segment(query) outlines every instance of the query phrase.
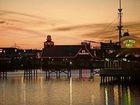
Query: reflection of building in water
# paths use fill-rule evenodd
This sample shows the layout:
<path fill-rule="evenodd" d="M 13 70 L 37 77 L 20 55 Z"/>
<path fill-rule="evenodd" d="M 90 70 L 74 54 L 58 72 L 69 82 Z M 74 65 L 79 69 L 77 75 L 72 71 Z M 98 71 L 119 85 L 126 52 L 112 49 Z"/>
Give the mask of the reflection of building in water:
<path fill-rule="evenodd" d="M 105 86 L 104 89 L 104 93 L 105 101 L 105 105 L 112 105 L 109 103 L 114 103 L 114 94 L 112 92 L 114 91 L 112 86 Z"/>
<path fill-rule="evenodd" d="M 130 87 L 128 86 L 124 86 L 116 85 L 118 86 L 111 85 L 107 85 L 109 86 L 105 86 L 104 89 L 105 103 L 105 105 L 133 105 L 133 101 L 135 100 L 132 100 L 132 94 L 131 96 L 132 93 L 130 91 Z"/>

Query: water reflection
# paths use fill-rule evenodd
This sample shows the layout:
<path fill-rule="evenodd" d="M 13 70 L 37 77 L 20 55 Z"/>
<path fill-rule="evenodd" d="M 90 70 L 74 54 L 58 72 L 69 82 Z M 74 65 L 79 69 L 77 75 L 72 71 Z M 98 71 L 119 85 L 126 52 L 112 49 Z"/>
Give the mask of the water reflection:
<path fill-rule="evenodd" d="M 140 86 L 138 85 L 128 84 L 130 85 L 119 84 L 117 85 L 113 84 L 115 85 L 111 84 L 113 85 L 109 84 L 111 85 L 107 84 L 109 85 L 100 86 L 104 88 L 104 95 L 105 101 L 105 105 L 138 105 L 140 104 Z M 137 100 L 138 98 L 139 100 Z"/>
<path fill-rule="evenodd" d="M 72 105 L 72 76 L 70 79 L 70 105 Z"/>
<path fill-rule="evenodd" d="M 73 78 L 69 79 L 72 81 L 70 81 L 67 79 L 58 79 L 60 80 L 55 79 L 47 80 L 43 77 L 39 77 L 34 79 L 25 79 L 22 77 L 15 77 L 9 78 L 6 80 L 0 80 L 0 105 L 140 105 L 140 86 L 136 85 L 116 84 L 110 84 L 100 85 L 100 79 L 97 75 L 92 82 L 87 79 L 81 80 Z"/>

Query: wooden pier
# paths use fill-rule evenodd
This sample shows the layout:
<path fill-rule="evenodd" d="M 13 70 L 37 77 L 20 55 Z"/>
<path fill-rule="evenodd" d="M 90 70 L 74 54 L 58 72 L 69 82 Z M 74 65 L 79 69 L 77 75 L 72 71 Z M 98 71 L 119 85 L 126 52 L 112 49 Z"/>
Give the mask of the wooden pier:
<path fill-rule="evenodd" d="M 128 82 L 136 80 L 140 80 L 140 76 L 139 78 L 140 73 L 139 70 L 133 69 L 134 70 L 130 70 L 116 69 L 104 69 L 100 71 L 101 83 L 106 83 L 115 81 L 122 82 L 126 82 L 127 81 Z"/>
<path fill-rule="evenodd" d="M 9 69 L 9 60 L 5 59 L 0 59 L 0 79 L 6 79 L 7 77 L 7 72 Z"/>
<path fill-rule="evenodd" d="M 66 74 L 66 76 L 68 79 L 72 76 L 71 71 L 71 69 L 61 69 L 57 70 L 53 69 L 47 69 L 49 70 L 44 70 L 46 73 L 46 77 L 47 79 L 51 78 L 52 74 L 53 76 L 53 73 L 56 78 L 60 78 L 62 73 L 65 74 Z M 79 79 L 82 79 L 83 75 L 83 70 L 81 69 L 77 70 L 79 71 Z M 90 70 L 90 72 L 89 76 L 90 74 L 89 78 L 92 79 L 94 76 L 94 70 Z"/>
<path fill-rule="evenodd" d="M 120 82 L 125 81 L 130 82 L 128 81 L 133 81 L 140 80 L 140 70 L 139 72 L 140 65 L 140 61 L 138 57 L 124 58 L 126 57 L 122 58 L 117 58 L 117 56 L 113 57 L 115 58 L 105 58 L 104 61 L 104 66 L 100 71 L 101 83 L 102 83 L 106 82 L 105 83 L 114 81 L 118 81 Z"/>
<path fill-rule="evenodd" d="M 27 78 L 37 77 L 37 69 L 28 69 L 24 70 L 24 77 Z"/>
<path fill-rule="evenodd" d="M 61 73 L 63 73 L 67 75 L 67 78 L 70 78 L 71 76 L 71 69 L 57 69 L 59 70 L 51 69 L 46 70 L 48 69 L 45 70 L 46 74 L 46 79 L 49 79 L 53 73 L 54 75 L 55 73 L 56 78 L 60 78 L 61 77 Z"/>
<path fill-rule="evenodd" d="M 5 70 L 0 70 L 0 78 L 5 79 L 7 78 L 7 71 Z"/>

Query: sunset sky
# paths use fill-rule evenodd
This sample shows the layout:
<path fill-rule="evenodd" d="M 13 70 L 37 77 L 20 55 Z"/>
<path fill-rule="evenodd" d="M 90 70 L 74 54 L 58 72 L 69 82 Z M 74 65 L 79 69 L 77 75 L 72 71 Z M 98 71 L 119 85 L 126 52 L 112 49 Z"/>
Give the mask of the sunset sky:
<path fill-rule="evenodd" d="M 116 41 L 118 40 L 117 26 L 118 20 L 118 0 L 0 0 L 0 47 L 12 47 L 16 43 L 19 47 L 24 49 L 29 48 L 34 48 L 41 49 L 43 46 L 43 42 L 45 41 L 48 34 L 52 35 L 52 38 L 55 44 L 80 44 L 80 42 L 84 40 L 105 41 L 111 40 Z M 123 26 L 124 24 L 123 31 L 129 30 L 131 36 L 135 36 L 140 38 L 140 0 L 122 0 L 123 14 Z"/>

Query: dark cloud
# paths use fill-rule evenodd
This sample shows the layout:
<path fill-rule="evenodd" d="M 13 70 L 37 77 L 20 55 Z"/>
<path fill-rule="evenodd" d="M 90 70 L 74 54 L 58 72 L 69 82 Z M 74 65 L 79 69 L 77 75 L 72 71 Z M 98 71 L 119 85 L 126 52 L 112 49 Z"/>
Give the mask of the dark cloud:
<path fill-rule="evenodd" d="M 86 39 L 91 39 L 91 37 L 94 41 L 94 37 L 96 39 L 105 40 L 110 37 L 107 36 L 114 35 L 117 33 L 117 27 L 114 27 L 118 25 L 114 24 L 106 23 L 103 24 L 91 24 L 79 25 L 75 26 L 63 27 L 52 29 L 52 31 L 57 31 L 55 32 L 59 31 L 57 32 L 61 31 L 59 32 L 63 31 L 64 32 L 75 31 L 76 29 L 77 33 L 79 31 L 76 36 L 82 37 L 82 38 L 84 37 Z"/>
<path fill-rule="evenodd" d="M 94 40 L 95 38 L 100 39 L 104 42 L 104 40 L 110 40 L 117 41 L 118 39 L 118 30 L 115 30 L 118 28 L 116 27 L 117 28 L 112 28 L 105 30 L 101 29 L 103 30 L 99 30 L 95 32 L 88 31 L 90 32 L 84 32 L 86 33 L 79 35 L 82 37 L 89 38 Z M 128 29 L 130 36 L 134 36 L 135 37 L 140 38 L 140 23 L 127 23 L 129 24 L 124 24 L 123 31 L 123 33 L 127 31 Z"/>
<path fill-rule="evenodd" d="M 140 28 L 140 22 L 133 22 L 129 23 L 125 23 L 124 25 L 124 28 Z"/>
<path fill-rule="evenodd" d="M 36 15 L 35 15 L 24 13 L 12 11 L 4 10 L 0 10 L 0 19 L 6 21 L 14 22 L 18 23 L 16 22 L 20 23 L 24 23 L 29 25 L 32 24 L 36 24 L 40 25 L 38 24 L 42 25 L 40 24 L 44 25 L 43 24 L 47 25 L 54 26 L 59 23 L 60 24 L 66 22 L 63 20 L 58 19 L 60 20 L 57 19 L 49 18 L 44 17 L 46 18 Z M 7 15 L 13 15 L 16 17 L 14 18 L 9 16 L 8 18 Z M 21 18 L 17 16 L 22 16 L 22 18 Z"/>
<path fill-rule="evenodd" d="M 104 31 L 102 30 L 98 30 L 100 31 L 92 32 L 88 32 L 81 34 L 80 35 L 80 36 L 85 37 L 90 37 L 88 38 L 97 37 L 98 38 L 108 36 L 106 35 L 111 35 L 117 33 L 115 31 L 109 30 Z"/>
<path fill-rule="evenodd" d="M 16 31 L 17 32 L 18 31 L 30 34 L 35 35 L 40 35 L 41 33 L 37 31 L 32 30 L 24 28 L 15 27 L 11 26 L 13 27 L 9 26 L 3 26 L 4 29 Z"/>
<path fill-rule="evenodd" d="M 102 42 L 109 40 L 117 41 L 118 39 L 118 33 L 117 24 L 113 24 L 115 23 L 111 24 L 106 23 L 104 24 L 92 24 L 80 25 L 74 26 L 64 27 L 60 27 L 53 29 L 52 30 L 52 31 L 61 32 L 65 32 L 74 31 L 76 30 L 78 32 L 79 30 L 79 33 L 74 33 L 77 35 L 75 36 L 78 36 L 87 39 L 97 40 L 100 41 L 104 41 Z M 140 38 L 140 22 L 134 22 L 130 23 L 127 23 L 123 24 L 123 28 L 122 33 L 126 32 L 128 30 L 131 36 L 135 36 L 139 38 Z"/>
<path fill-rule="evenodd" d="M 7 23 L 4 21 L 0 21 L 0 25 L 1 24 Z"/>
<path fill-rule="evenodd" d="M 22 13 L 11 11 L 4 10 L 0 10 L 0 15 L 4 15 L 11 14 L 20 15 L 33 18 L 41 19 L 45 19 L 45 18 L 37 16 L 24 13 Z"/>
<path fill-rule="evenodd" d="M 130 35 L 140 37 L 140 22 L 132 22 L 134 23 L 130 22 L 132 23 L 126 23 L 124 26 L 124 32 L 127 31 L 128 31 Z"/>
<path fill-rule="evenodd" d="M 105 26 L 107 24 L 83 24 L 85 25 L 80 25 L 70 26 L 64 27 L 60 27 L 53 29 L 49 30 L 52 31 L 69 31 L 78 30 L 85 29 L 85 30 L 89 29 L 100 28 Z"/>
<path fill-rule="evenodd" d="M 48 24 L 44 21 L 40 20 L 38 20 L 24 19 L 22 20 L 18 18 L 17 19 L 7 18 L 0 18 L 4 21 L 6 21 L 4 22 L 8 24 L 6 25 L 12 25 L 23 24 L 27 26 L 28 26 L 31 25 L 29 26 L 34 25 L 41 25 Z"/>
<path fill-rule="evenodd" d="M 12 11 L 0 10 L 0 24 L 4 24 L 5 25 L 0 25 L 0 31 L 1 31 L 0 33 L 4 33 L 5 31 L 5 36 L 9 35 L 11 35 L 6 32 L 11 32 L 16 34 L 17 35 L 21 33 L 21 34 L 25 34 L 25 37 L 30 38 L 35 38 L 42 37 L 45 35 L 41 35 L 44 33 L 40 31 L 42 26 L 42 29 L 44 29 L 44 26 L 50 26 L 54 25 L 53 26 L 58 23 L 62 22 L 62 21 L 46 18 L 48 19 L 37 16 L 28 14 L 26 14 Z M 38 28 L 39 26 L 39 30 Z M 2 37 L 2 34 L 1 35 Z"/>

